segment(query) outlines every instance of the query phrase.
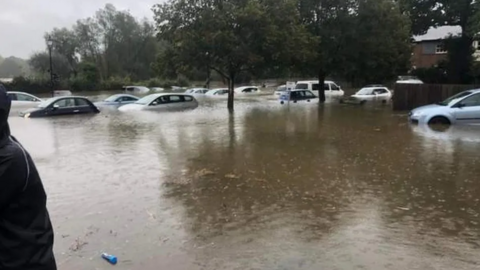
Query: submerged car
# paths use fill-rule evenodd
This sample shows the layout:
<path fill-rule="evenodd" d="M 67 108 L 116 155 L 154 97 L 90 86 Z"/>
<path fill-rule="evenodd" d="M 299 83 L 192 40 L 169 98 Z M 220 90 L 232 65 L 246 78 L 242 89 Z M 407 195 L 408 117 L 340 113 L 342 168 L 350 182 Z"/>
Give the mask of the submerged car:
<path fill-rule="evenodd" d="M 324 84 L 324 92 L 326 97 L 340 97 L 344 96 L 344 92 L 339 85 L 332 81 L 325 81 Z M 308 90 L 309 90 L 317 94 L 321 88 L 320 89 L 320 84 L 318 80 L 314 80 L 310 81 L 298 81 L 296 85 L 295 84 L 295 89 Z"/>
<path fill-rule="evenodd" d="M 38 107 L 30 109 L 20 113 L 20 116 L 26 118 L 46 117 L 55 116 L 66 115 L 89 114 L 94 114 L 99 113 L 98 109 L 91 101 L 84 97 L 72 96 L 68 96 L 64 97 L 56 97 L 43 101 Z"/>
<path fill-rule="evenodd" d="M 207 93 L 209 90 L 210 89 L 202 88 L 190 88 L 192 89 L 188 89 L 184 92 L 187 94 L 198 94 L 202 95 Z"/>
<path fill-rule="evenodd" d="M 118 107 L 124 105 L 133 103 L 139 100 L 139 98 L 135 96 L 127 94 L 117 94 L 109 97 L 102 101 L 94 103 L 95 106 L 100 107 Z"/>
<path fill-rule="evenodd" d="M 33 95 L 23 92 L 10 91 L 6 93 L 11 100 L 11 105 L 13 108 L 18 107 L 31 107 L 38 106 L 42 101 L 43 100 Z"/>
<path fill-rule="evenodd" d="M 228 90 L 229 92 L 228 88 L 217 88 L 215 89 L 209 90 L 209 91 L 205 93 L 205 95 L 210 96 L 217 96 L 228 95 Z"/>
<path fill-rule="evenodd" d="M 312 91 L 303 89 L 296 89 L 298 90 L 294 90 L 287 92 L 286 92 L 280 96 L 279 101 L 280 99 L 280 104 L 284 104 L 289 102 L 294 103 L 303 103 L 318 102 L 318 98 Z"/>
<path fill-rule="evenodd" d="M 450 97 L 444 101 L 434 104 L 419 107 L 413 110 L 409 114 L 409 119 L 411 123 L 428 124 L 443 124 L 447 125 L 454 124 L 480 124 L 480 89 L 473 90 L 467 90 Z"/>
<path fill-rule="evenodd" d="M 373 87 L 365 87 L 361 89 L 353 95 L 351 97 L 358 100 L 363 101 L 363 102 L 376 100 L 377 101 L 388 101 L 392 98 L 392 94 L 391 92 L 388 88 L 384 87 L 379 87 L 375 86 Z"/>
<path fill-rule="evenodd" d="M 287 91 L 287 86 L 285 85 L 281 85 L 279 86 L 278 86 L 273 95 L 277 97 L 278 97 L 286 93 Z"/>
<path fill-rule="evenodd" d="M 150 92 L 150 89 L 144 86 L 126 86 L 124 87 L 123 87 L 126 93 L 146 94 L 146 93 Z"/>
<path fill-rule="evenodd" d="M 255 86 L 242 86 L 244 87 L 239 87 L 234 89 L 234 92 L 238 94 L 248 94 L 259 93 L 260 91 L 259 87 Z"/>
<path fill-rule="evenodd" d="M 137 111 L 141 110 L 154 111 L 185 110 L 190 109 L 194 109 L 198 106 L 198 102 L 192 95 L 172 93 L 164 93 L 160 94 L 155 94 L 149 95 L 139 100 L 134 103 L 122 106 L 118 109 L 121 111 Z"/>

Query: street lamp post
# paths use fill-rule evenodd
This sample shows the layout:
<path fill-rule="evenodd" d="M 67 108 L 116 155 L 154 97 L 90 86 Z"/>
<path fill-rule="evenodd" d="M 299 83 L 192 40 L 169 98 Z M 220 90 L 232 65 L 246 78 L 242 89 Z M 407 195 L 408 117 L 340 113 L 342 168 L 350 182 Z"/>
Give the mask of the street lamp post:
<path fill-rule="evenodd" d="M 53 70 L 52 57 L 52 53 L 53 41 L 50 36 L 49 36 L 47 40 L 47 44 L 49 53 L 49 66 L 50 80 L 51 94 L 53 98 L 54 96 L 54 77 Z"/>

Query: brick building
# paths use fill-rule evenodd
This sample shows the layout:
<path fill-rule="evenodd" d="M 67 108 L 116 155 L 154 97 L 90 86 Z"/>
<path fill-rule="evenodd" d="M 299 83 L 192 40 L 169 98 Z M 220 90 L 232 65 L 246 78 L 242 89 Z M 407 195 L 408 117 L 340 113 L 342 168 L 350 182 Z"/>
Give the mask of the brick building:
<path fill-rule="evenodd" d="M 428 68 L 436 65 L 440 61 L 446 59 L 447 53 L 443 41 L 451 36 L 457 36 L 461 35 L 461 28 L 458 26 L 442 26 L 444 27 L 431 28 L 423 35 L 413 37 L 414 43 L 413 41 L 412 64 L 412 68 Z M 480 49 L 478 40 L 471 45 L 476 49 L 474 55 L 476 59 L 480 60 Z"/>

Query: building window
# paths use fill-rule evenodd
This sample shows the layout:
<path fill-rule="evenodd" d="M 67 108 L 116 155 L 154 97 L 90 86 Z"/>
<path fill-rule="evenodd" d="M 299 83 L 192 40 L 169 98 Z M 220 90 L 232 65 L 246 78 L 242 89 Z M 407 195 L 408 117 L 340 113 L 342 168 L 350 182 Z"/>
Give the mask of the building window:
<path fill-rule="evenodd" d="M 447 53 L 447 51 L 443 43 L 440 43 L 436 45 L 436 54 L 443 54 Z"/>

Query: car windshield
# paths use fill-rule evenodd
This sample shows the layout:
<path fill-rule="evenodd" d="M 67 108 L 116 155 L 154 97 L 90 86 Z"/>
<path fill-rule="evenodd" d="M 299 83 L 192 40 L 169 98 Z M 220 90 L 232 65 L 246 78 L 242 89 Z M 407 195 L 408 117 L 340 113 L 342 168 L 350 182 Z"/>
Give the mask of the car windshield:
<path fill-rule="evenodd" d="M 437 103 L 438 105 L 445 106 L 449 105 L 452 101 L 457 100 L 460 98 L 467 96 L 473 93 L 470 91 L 465 91 L 463 92 L 462 92 L 450 97 L 445 100 L 441 102 Z"/>
<path fill-rule="evenodd" d="M 308 89 L 308 84 L 304 83 L 298 83 L 300 84 L 296 84 L 295 89 Z"/>
<path fill-rule="evenodd" d="M 115 95 L 111 96 L 104 100 L 107 102 L 115 102 L 116 100 L 119 96 L 118 95 Z"/>
<path fill-rule="evenodd" d="M 363 88 L 361 89 L 355 94 L 360 95 L 367 95 L 372 94 L 372 89 L 370 88 Z"/>
<path fill-rule="evenodd" d="M 45 100 L 38 105 L 39 108 L 45 108 L 49 106 L 53 101 L 57 99 L 58 98 L 51 98 L 46 100 Z"/>

